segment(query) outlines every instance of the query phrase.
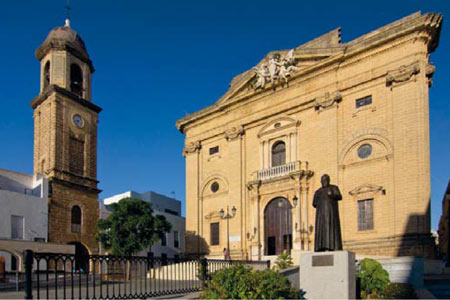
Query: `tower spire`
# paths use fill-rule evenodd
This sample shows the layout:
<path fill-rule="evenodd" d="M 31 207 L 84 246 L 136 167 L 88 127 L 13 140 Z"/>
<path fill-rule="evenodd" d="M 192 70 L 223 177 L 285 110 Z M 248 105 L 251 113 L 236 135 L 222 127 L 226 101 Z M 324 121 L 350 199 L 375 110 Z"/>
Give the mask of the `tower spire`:
<path fill-rule="evenodd" d="M 70 29 L 70 11 L 71 7 L 70 6 L 70 0 L 67 0 L 66 11 L 65 27 L 69 27 Z"/>

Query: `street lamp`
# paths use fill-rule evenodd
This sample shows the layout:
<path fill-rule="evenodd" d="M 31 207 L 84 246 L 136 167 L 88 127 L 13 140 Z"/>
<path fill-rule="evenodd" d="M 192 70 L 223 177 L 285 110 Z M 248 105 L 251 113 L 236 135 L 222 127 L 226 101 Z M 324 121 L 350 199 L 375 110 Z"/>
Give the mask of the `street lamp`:
<path fill-rule="evenodd" d="M 227 208 L 226 215 L 223 207 L 220 211 L 220 217 L 227 220 L 227 247 L 228 257 L 230 254 L 230 248 L 229 231 L 229 220 L 235 216 L 237 210 L 235 206 L 233 206 L 231 210 L 231 214 L 230 216 L 229 210 L 229 206 L 227 206 Z"/>
<path fill-rule="evenodd" d="M 296 195 L 293 197 L 293 203 L 294 209 L 296 207 L 298 203 L 298 199 Z"/>

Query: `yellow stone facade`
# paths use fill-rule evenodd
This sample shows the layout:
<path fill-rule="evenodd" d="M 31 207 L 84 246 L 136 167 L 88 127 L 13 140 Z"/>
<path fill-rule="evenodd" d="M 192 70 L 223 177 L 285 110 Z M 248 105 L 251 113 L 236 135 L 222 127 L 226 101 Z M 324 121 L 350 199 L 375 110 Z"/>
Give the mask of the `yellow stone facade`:
<path fill-rule="evenodd" d="M 292 207 L 292 248 L 297 251 L 311 251 L 314 247 L 315 209 L 311 206 L 314 193 L 320 186 L 320 176 L 326 173 L 331 176 L 331 183 L 339 186 L 343 197 L 339 207 L 344 248 L 362 255 L 400 256 L 405 255 L 433 256 L 430 232 L 430 162 L 428 93 L 435 67 L 430 62 L 430 55 L 438 46 L 442 16 L 438 14 L 424 14 L 416 13 L 346 43 L 341 42 L 339 28 L 290 51 L 276 51 L 269 53 L 256 68 L 267 66 L 275 55 L 289 57 L 295 64 L 287 83 L 283 79 L 261 84 L 254 70 L 249 70 L 233 78 L 228 92 L 214 104 L 177 121 L 177 127 L 185 136 L 184 154 L 186 163 L 186 241 L 188 253 L 222 257 L 229 236 L 231 257 L 261 259 L 267 252 L 268 243 L 264 235 L 265 225 L 264 212 L 268 203 L 279 196 L 287 199 Z M 358 200 L 373 199 L 373 228 L 369 230 L 358 230 Z M 274 145 L 281 141 L 285 144 L 285 165 L 274 167 L 271 152 Z M 219 210 L 236 207 L 236 215 L 229 220 L 229 235 L 225 219 L 221 218 Z M 219 223 L 219 245 L 211 245 L 211 223 Z M 371 154 L 365 158 L 358 157 L 358 149 L 365 144 L 371 145 Z M 371 103 L 357 107 L 357 100 L 371 95 Z M 218 190 L 211 189 L 214 182 L 218 183 Z"/>
<path fill-rule="evenodd" d="M 99 215 L 98 211 L 97 166 L 97 132 L 98 114 L 102 109 L 91 102 L 91 75 L 94 70 L 81 37 L 67 25 L 63 27 L 57 27 L 51 31 L 44 43 L 36 50 L 36 57 L 41 61 L 41 87 L 39 95 L 31 101 L 31 105 L 34 110 L 34 173 L 41 173 L 47 177 L 49 184 L 49 215 L 48 234 L 49 242 L 60 244 L 68 244 L 81 243 L 89 253 L 94 254 L 98 252 L 98 244 L 95 239 L 97 221 Z M 81 223 L 73 225 L 72 210 L 75 205 L 81 209 Z M 79 71 L 79 78 L 73 73 L 76 67 Z"/>

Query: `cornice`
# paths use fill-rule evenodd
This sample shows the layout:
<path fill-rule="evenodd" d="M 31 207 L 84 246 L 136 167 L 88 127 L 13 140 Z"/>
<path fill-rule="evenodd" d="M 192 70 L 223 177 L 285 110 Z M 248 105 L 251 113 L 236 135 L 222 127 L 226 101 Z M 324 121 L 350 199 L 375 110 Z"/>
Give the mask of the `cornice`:
<path fill-rule="evenodd" d="M 53 50 L 60 51 L 65 51 L 70 53 L 88 65 L 91 73 L 95 73 L 95 69 L 92 62 L 89 57 L 84 54 L 76 49 L 64 43 L 58 43 L 52 42 L 44 46 L 39 47 L 36 51 L 35 55 L 38 60 L 42 60 L 49 52 Z"/>
<path fill-rule="evenodd" d="M 71 100 L 97 113 L 101 112 L 102 108 L 85 99 L 84 99 L 73 93 L 67 90 L 56 85 L 51 85 L 39 95 L 32 100 L 30 104 L 33 109 L 34 109 L 55 93 L 61 94 L 65 96 Z"/>
<path fill-rule="evenodd" d="M 98 194 L 103 190 L 96 188 L 99 181 L 95 179 L 90 178 L 77 175 L 70 172 L 66 171 L 53 170 L 54 175 L 48 177 L 48 180 L 54 182 L 70 187 L 81 190 L 86 190 L 93 193 Z"/>
<path fill-rule="evenodd" d="M 328 67 L 334 65 L 331 70 L 336 69 L 343 62 L 363 52 L 383 45 L 405 36 L 414 32 L 421 31 L 426 35 L 423 37 L 428 45 L 428 52 L 430 53 L 434 51 L 438 45 L 442 21 L 442 15 L 438 13 L 429 13 L 422 15 L 416 13 L 412 15 L 387 25 L 342 45 L 344 51 L 335 51 L 336 55 L 329 57 L 314 65 L 299 71 L 292 76 L 291 82 L 302 78 L 306 78 L 311 73 L 326 69 Z M 254 96 L 261 93 L 267 92 L 267 90 L 261 90 L 248 93 L 230 100 L 224 103 L 216 103 L 203 109 L 178 120 L 175 126 L 184 134 L 187 126 L 210 114 L 222 111 L 229 107 Z M 272 87 L 277 90 L 281 83 Z"/>

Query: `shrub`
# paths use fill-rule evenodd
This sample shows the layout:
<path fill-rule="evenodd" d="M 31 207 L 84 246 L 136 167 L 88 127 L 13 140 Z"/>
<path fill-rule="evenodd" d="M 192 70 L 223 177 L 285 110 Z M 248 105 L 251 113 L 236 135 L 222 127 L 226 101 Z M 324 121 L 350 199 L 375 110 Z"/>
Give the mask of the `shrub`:
<path fill-rule="evenodd" d="M 274 269 L 277 270 L 282 270 L 291 267 L 293 264 L 292 258 L 285 250 L 284 252 L 279 255 L 278 255 L 277 259 L 275 263 Z"/>
<path fill-rule="evenodd" d="M 372 259 L 366 258 L 361 261 L 360 269 L 357 274 L 361 281 L 361 296 L 366 299 L 373 298 L 379 298 L 384 290 L 390 283 L 389 276 L 388 272 L 384 269 L 380 263 Z"/>
<path fill-rule="evenodd" d="M 212 278 L 204 289 L 201 297 L 207 299 L 303 299 L 303 292 L 293 288 L 287 278 L 275 271 L 269 269 L 262 271 L 257 271 L 253 270 L 249 267 L 242 264 L 237 264 L 228 268 L 220 270 L 212 274 Z"/>
<path fill-rule="evenodd" d="M 404 283 L 391 283 L 384 289 L 383 293 L 382 298 L 387 299 L 417 299 L 417 296 L 415 292 L 413 287 L 411 285 Z"/>

